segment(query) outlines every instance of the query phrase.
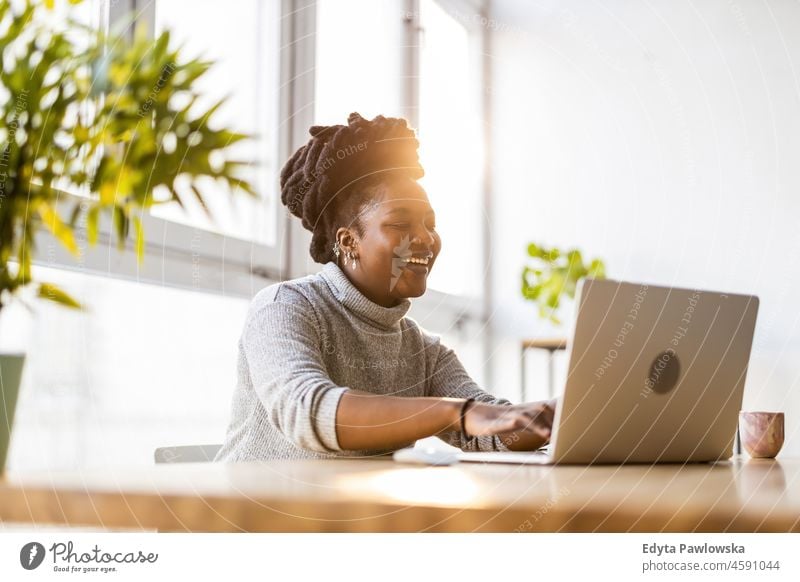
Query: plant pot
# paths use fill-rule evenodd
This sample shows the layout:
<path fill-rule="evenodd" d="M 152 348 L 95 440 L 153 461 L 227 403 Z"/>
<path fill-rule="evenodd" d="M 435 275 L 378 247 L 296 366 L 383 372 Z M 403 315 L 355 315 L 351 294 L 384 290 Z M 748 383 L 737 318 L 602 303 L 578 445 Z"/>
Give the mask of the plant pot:
<path fill-rule="evenodd" d="M 5 473 L 6 462 L 10 441 L 11 433 L 21 380 L 22 371 L 25 359 L 25 354 L 0 354 L 0 476 Z"/>

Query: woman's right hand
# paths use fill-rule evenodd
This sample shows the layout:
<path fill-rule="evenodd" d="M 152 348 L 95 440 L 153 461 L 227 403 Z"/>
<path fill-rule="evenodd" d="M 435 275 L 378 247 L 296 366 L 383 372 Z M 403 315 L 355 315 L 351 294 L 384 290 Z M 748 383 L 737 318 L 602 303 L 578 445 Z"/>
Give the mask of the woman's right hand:
<path fill-rule="evenodd" d="M 501 435 L 511 433 L 520 433 L 526 435 L 539 444 L 533 448 L 546 444 L 549 440 L 553 424 L 555 409 L 555 400 L 549 400 L 510 405 L 497 405 L 478 402 L 474 402 L 468 407 L 464 420 L 466 432 L 471 436 Z"/>

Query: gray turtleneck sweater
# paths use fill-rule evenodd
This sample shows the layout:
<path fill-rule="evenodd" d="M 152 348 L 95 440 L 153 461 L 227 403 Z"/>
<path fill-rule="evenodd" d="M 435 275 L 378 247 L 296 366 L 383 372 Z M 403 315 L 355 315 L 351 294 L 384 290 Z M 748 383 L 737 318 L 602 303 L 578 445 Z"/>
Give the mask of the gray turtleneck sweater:
<path fill-rule="evenodd" d="M 408 298 L 391 308 L 380 306 L 365 297 L 334 262 L 327 262 L 319 273 L 269 286 L 257 293 L 250 306 L 238 346 L 238 381 L 233 395 L 231 416 L 224 444 L 214 461 L 235 461 L 368 456 L 391 453 L 390 449 L 343 450 L 338 443 L 335 424 L 337 406 L 342 395 L 349 388 L 385 395 L 413 397 L 472 397 L 487 403 L 511 405 L 509 400 L 494 397 L 480 388 L 469 376 L 453 350 L 441 343 L 440 337 L 427 331 L 406 314 L 412 304 Z M 495 436 L 478 437 L 469 443 L 463 442 L 458 431 L 441 434 L 442 440 L 464 450 L 510 450 Z"/>

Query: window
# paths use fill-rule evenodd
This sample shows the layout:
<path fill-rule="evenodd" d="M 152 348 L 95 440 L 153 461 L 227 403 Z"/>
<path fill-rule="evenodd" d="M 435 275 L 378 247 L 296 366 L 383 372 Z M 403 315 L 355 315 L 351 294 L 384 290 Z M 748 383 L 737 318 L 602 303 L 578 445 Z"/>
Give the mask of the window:
<path fill-rule="evenodd" d="M 60 29 L 66 25 L 67 17 L 82 24 L 90 26 L 97 29 L 107 29 L 108 25 L 109 9 L 109 0 L 84 0 L 74 5 L 68 2 L 54 2 L 52 8 L 42 13 L 49 24 L 58 29 Z"/>
<path fill-rule="evenodd" d="M 276 245 L 278 212 L 277 173 L 280 169 L 277 149 L 280 31 L 280 5 L 279 1 L 240 0 L 222 5 L 216 0 L 169 0 L 157 2 L 155 8 L 156 35 L 166 28 L 171 31 L 171 42 L 184 45 L 184 54 L 189 58 L 199 57 L 215 61 L 215 65 L 196 83 L 203 99 L 198 99 L 198 107 L 208 107 L 228 94 L 228 100 L 216 113 L 212 121 L 258 137 L 234 145 L 229 150 L 230 159 L 251 160 L 255 164 L 247 176 L 261 197 L 258 201 L 238 191 L 233 197 L 212 179 L 198 187 L 208 197 L 208 206 L 216 220 L 213 225 L 190 194 L 181 198 L 187 200 L 185 213 L 177 204 L 160 205 L 152 209 L 152 215 L 214 231 L 229 236 L 271 246 Z"/>
<path fill-rule="evenodd" d="M 203 99 L 197 106 L 208 106 L 228 94 L 229 101 L 216 112 L 213 122 L 257 137 L 230 148 L 230 157 L 254 162 L 248 177 L 259 195 L 258 200 L 238 191 L 232 197 L 217 181 L 209 180 L 199 185 L 216 220 L 210 221 L 191 195 L 185 197 L 188 213 L 175 204 L 160 205 L 144 218 L 147 259 L 143 268 L 136 262 L 132 240 L 121 253 L 111 247 L 110 240 L 115 238 L 110 219 L 104 216 L 100 222 L 100 245 L 87 249 L 84 271 L 193 289 L 197 288 L 241 296 L 250 296 L 269 279 L 277 278 L 284 267 L 286 253 L 280 244 L 285 232 L 284 214 L 277 209 L 277 175 L 279 136 L 283 126 L 277 121 L 280 104 L 285 102 L 285 82 L 279 80 L 281 58 L 285 61 L 287 49 L 281 45 L 283 3 L 277 0 L 237 2 L 225 8 L 226 19 L 221 22 L 219 5 L 207 0 L 191 2 L 176 0 L 138 4 L 130 0 L 87 0 L 77 5 L 56 1 L 57 10 L 51 17 L 55 23 L 64 22 L 67 15 L 76 20 L 127 35 L 132 29 L 129 18 L 136 16 L 136 26 L 158 31 L 170 27 L 173 47 L 183 42 L 183 54 L 188 58 L 200 57 L 216 63 L 197 84 Z M 75 258 L 57 248 L 51 256 L 43 256 L 41 249 L 51 248 L 48 234 L 41 232 L 34 261 L 49 266 L 75 267 Z M 58 208 L 61 216 L 69 216 L 75 204 L 75 197 L 89 194 L 61 184 L 70 195 L 59 200 Z M 188 273 L 200 258 L 206 266 L 216 265 L 216 274 L 198 283 Z M 168 257 L 175 268 L 155 270 L 154 262 Z"/>
<path fill-rule="evenodd" d="M 433 0 L 421 0 L 418 15 L 422 32 L 418 46 L 404 38 L 404 19 L 408 16 L 405 2 L 362 0 L 340 1 L 320 0 L 317 5 L 315 120 L 317 124 L 345 124 L 350 112 L 357 111 L 367 119 L 379 114 L 418 119 L 419 155 L 426 174 L 419 182 L 426 190 L 437 217 L 437 228 L 442 238 L 442 251 L 429 280 L 429 287 L 446 293 L 478 297 L 482 294 L 482 235 L 484 224 L 481 201 L 483 147 L 480 108 L 480 84 L 481 58 L 478 34 L 468 30 L 464 23 L 469 20 L 466 15 L 454 16 Z M 404 97 L 414 79 L 418 79 L 418 95 L 410 100 Z M 407 79 L 404 75 L 409 61 L 419 63 L 418 70 Z"/>
<path fill-rule="evenodd" d="M 317 11 L 314 119 L 317 125 L 347 124 L 347 117 L 352 112 L 359 112 L 366 120 L 380 114 L 387 116 L 403 116 L 401 98 L 403 89 L 402 68 L 402 28 L 403 4 L 397 0 L 375 2 L 374 0 L 318 0 Z"/>
<path fill-rule="evenodd" d="M 437 228 L 442 239 L 442 250 L 429 280 L 430 287 L 447 293 L 477 297 L 481 295 L 483 271 L 482 256 L 483 239 L 481 234 L 486 227 L 482 209 L 483 124 L 480 109 L 480 82 L 481 60 L 478 41 L 457 17 L 447 12 L 434 0 L 423 0 L 420 4 L 421 37 L 419 83 L 419 124 L 420 158 L 426 174 L 419 182 L 426 190 L 437 217 Z"/>

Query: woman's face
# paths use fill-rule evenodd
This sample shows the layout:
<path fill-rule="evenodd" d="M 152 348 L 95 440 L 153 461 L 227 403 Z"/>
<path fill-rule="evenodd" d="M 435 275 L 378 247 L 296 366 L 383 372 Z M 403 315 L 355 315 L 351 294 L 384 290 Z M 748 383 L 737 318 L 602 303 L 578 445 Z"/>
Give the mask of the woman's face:
<path fill-rule="evenodd" d="M 424 190 L 415 180 L 405 177 L 396 177 L 381 183 L 373 202 L 362 211 L 360 218 L 363 229 L 363 237 L 359 237 L 355 229 L 339 229 L 340 236 L 347 230 L 350 236 L 341 237 L 347 244 L 340 243 L 345 250 L 353 250 L 358 268 L 353 269 L 352 262 L 346 260 L 343 252 L 339 259 L 339 264 L 353 284 L 370 300 L 385 307 L 395 306 L 402 298 L 419 297 L 426 291 L 427 278 L 441 249 L 441 240 L 435 229 L 435 215 Z"/>

